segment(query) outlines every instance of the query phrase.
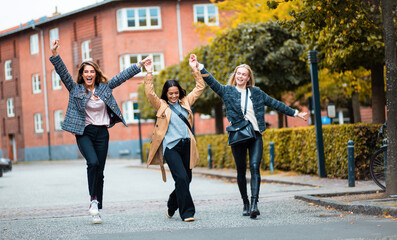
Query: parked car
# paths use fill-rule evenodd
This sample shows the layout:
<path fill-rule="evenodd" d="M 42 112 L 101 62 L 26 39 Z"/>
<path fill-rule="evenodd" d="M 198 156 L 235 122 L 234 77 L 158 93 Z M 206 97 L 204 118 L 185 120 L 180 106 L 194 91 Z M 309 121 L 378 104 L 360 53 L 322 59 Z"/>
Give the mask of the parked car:
<path fill-rule="evenodd" d="M 10 159 L 6 158 L 0 158 L 0 177 L 2 177 L 4 172 L 7 172 L 12 170 L 12 161 Z"/>

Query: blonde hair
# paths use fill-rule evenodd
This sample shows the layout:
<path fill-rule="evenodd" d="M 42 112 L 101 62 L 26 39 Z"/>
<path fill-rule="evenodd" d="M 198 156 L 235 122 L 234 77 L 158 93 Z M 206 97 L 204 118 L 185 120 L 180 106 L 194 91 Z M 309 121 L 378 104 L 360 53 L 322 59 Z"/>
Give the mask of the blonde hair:
<path fill-rule="evenodd" d="M 248 70 L 249 74 L 249 81 L 248 79 L 246 87 L 251 87 L 255 86 L 255 81 L 252 70 L 249 65 L 245 64 L 240 64 L 242 65 L 237 66 L 234 71 L 229 78 L 228 85 L 234 86 L 236 85 L 236 81 L 235 79 L 236 73 L 238 69 L 243 67 L 244 68 Z"/>

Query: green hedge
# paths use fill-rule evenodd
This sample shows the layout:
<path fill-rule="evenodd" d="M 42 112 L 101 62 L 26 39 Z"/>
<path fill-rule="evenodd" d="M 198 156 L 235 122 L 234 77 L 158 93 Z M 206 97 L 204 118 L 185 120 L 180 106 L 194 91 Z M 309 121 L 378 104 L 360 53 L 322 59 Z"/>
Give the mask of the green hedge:
<path fill-rule="evenodd" d="M 338 178 L 347 178 L 348 173 L 347 154 L 347 143 L 350 139 L 354 141 L 356 180 L 364 180 L 370 178 L 369 169 L 369 163 L 371 155 L 376 151 L 381 141 L 377 141 L 377 135 L 380 125 L 359 123 L 361 124 L 327 125 L 323 126 L 323 138 L 324 144 L 325 166 L 327 177 Z M 261 166 L 262 170 L 267 170 L 269 166 L 269 143 L 273 140 L 275 149 L 275 169 L 286 171 L 292 171 L 304 174 L 318 175 L 317 160 L 317 152 L 315 130 L 314 126 L 297 128 L 271 129 L 266 130 L 263 135 L 264 146 L 263 159 Z M 203 167 L 208 167 L 208 145 L 211 144 L 213 168 L 234 168 L 235 166 L 230 147 L 227 144 L 227 134 L 220 135 L 205 135 L 196 137 L 200 160 L 198 166 Z M 146 160 L 146 148 L 150 147 L 150 143 L 145 143 L 143 147 L 144 149 L 144 157 Z"/>

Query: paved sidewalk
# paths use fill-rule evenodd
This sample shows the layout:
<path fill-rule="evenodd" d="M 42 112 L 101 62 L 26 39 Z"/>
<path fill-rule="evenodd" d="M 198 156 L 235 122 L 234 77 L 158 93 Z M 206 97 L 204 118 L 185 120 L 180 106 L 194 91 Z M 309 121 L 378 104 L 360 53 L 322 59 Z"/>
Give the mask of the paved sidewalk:
<path fill-rule="evenodd" d="M 295 195 L 295 198 L 318 205 L 334 208 L 343 211 L 373 215 L 380 215 L 397 217 L 397 198 L 385 198 L 381 196 L 383 192 L 373 181 L 355 181 L 355 187 L 348 187 L 348 179 L 343 179 L 321 178 L 316 176 L 304 175 L 300 175 L 289 172 L 272 174 L 266 173 L 261 176 L 262 182 L 309 186 L 308 190 L 299 195 Z M 210 169 L 197 167 L 193 169 L 193 173 L 236 181 L 236 173 L 234 169 Z M 146 167 L 146 164 L 140 164 L 140 162 L 135 162 L 134 167 Z M 248 170 L 247 175 L 247 181 L 249 182 L 250 175 Z M 156 168 L 156 166 L 150 166 L 150 168 Z"/>

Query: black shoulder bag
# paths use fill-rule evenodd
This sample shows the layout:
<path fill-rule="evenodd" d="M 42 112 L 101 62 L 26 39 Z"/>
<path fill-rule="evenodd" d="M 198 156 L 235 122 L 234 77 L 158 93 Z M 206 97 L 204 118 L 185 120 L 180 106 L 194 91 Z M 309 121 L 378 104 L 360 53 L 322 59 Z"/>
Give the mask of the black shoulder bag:
<path fill-rule="evenodd" d="M 256 139 L 256 135 L 254 129 L 252 125 L 248 120 L 244 119 L 244 120 L 234 124 L 232 122 L 226 129 L 228 132 L 228 145 L 232 146 L 243 143 L 252 139 Z M 247 111 L 248 93 L 248 87 L 246 90 L 245 108 L 244 112 L 244 116 L 245 116 Z"/>
<path fill-rule="evenodd" d="M 169 105 L 171 110 L 179 116 L 185 123 L 192 133 L 193 133 L 192 129 L 188 121 L 183 115 L 183 114 L 176 109 L 172 104 L 167 104 Z"/>

